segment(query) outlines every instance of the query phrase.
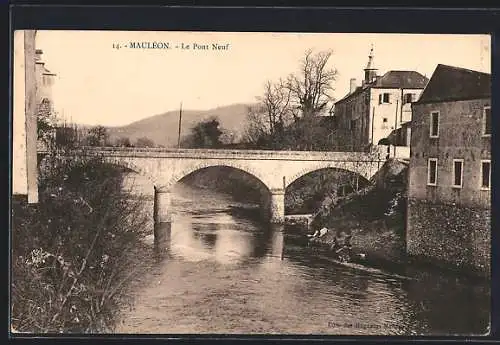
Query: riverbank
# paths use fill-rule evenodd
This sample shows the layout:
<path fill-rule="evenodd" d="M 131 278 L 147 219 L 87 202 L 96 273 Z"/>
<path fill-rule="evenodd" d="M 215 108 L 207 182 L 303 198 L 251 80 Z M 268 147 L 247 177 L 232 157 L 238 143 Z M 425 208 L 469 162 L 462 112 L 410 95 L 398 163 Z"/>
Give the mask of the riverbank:
<path fill-rule="evenodd" d="M 401 169 L 395 174 L 389 174 L 381 181 L 339 200 L 334 204 L 328 205 L 319 210 L 310 227 L 305 226 L 304 222 L 296 227 L 298 232 L 303 236 L 323 227 L 327 227 L 331 231 L 318 240 L 320 248 L 327 250 L 334 242 L 335 235 L 342 231 L 352 235 L 352 249 L 356 262 L 369 266 L 389 270 L 403 275 L 407 271 L 426 269 L 447 271 L 453 274 L 457 273 L 472 279 L 487 280 L 482 273 L 448 264 L 444 262 L 426 260 L 421 257 L 415 257 L 407 254 L 405 232 L 405 223 L 407 206 L 405 177 L 406 169 Z"/>
<path fill-rule="evenodd" d="M 387 195 L 381 196 L 381 191 L 374 189 L 367 193 L 360 194 L 334 209 L 314 220 L 311 228 L 307 228 L 304 224 L 296 226 L 302 235 L 311 234 L 316 228 L 327 227 L 330 231 L 318 241 L 326 249 L 333 243 L 336 233 L 342 231 L 352 234 L 352 248 L 355 255 L 363 254 L 365 264 L 377 266 L 398 266 L 404 264 L 407 260 L 405 252 L 404 229 L 404 217 L 401 211 L 394 211 L 389 215 L 384 215 L 388 210 L 380 210 L 380 206 L 376 208 L 360 204 L 365 203 L 370 199 L 379 205 L 384 203 L 383 199 L 387 199 Z M 404 208 L 402 197 L 395 195 L 388 202 L 398 203 L 397 208 Z M 357 209 L 362 211 L 353 212 L 347 209 Z M 371 213 L 368 217 L 366 212 Z"/>
<path fill-rule="evenodd" d="M 107 164 L 97 158 L 85 159 L 74 158 L 69 160 L 50 155 L 44 162 L 48 165 L 40 167 L 39 203 L 31 206 L 22 200 L 12 203 L 12 242 L 11 327 L 19 333 L 101 333 L 113 328 L 118 311 L 126 296 L 125 291 L 128 283 L 135 274 L 144 270 L 148 261 L 136 260 L 132 254 L 140 249 L 140 241 L 145 235 L 147 220 L 144 215 L 142 201 L 131 199 L 122 192 L 123 170 Z"/>

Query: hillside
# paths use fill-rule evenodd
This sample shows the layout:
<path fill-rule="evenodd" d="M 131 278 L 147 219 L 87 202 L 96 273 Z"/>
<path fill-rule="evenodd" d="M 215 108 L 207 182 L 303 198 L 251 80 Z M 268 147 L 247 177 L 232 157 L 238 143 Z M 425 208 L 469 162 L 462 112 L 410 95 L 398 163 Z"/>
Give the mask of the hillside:
<path fill-rule="evenodd" d="M 127 137 L 133 142 L 142 137 L 147 137 L 152 140 L 158 145 L 162 145 L 166 147 L 177 146 L 178 132 L 179 111 L 175 110 L 143 119 L 121 127 L 109 127 L 110 140 L 114 140 L 120 137 Z M 197 123 L 212 116 L 216 116 L 219 120 L 223 128 L 234 133 L 236 138 L 239 138 L 242 134 L 246 120 L 247 109 L 249 105 L 245 104 L 235 104 L 208 110 L 183 110 L 182 115 L 182 123 L 181 136 L 189 134 L 191 128 Z"/>

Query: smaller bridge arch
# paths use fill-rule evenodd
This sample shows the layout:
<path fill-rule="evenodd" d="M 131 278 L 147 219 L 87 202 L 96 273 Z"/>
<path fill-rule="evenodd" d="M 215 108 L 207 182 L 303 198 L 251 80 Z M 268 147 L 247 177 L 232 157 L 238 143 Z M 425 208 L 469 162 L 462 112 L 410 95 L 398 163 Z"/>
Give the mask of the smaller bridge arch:
<path fill-rule="evenodd" d="M 287 188 L 296 181 L 305 176 L 309 174 L 317 171 L 326 170 L 336 170 L 350 173 L 361 178 L 367 182 L 371 181 L 366 176 L 358 171 L 352 170 L 345 167 L 340 167 L 337 165 L 331 163 L 325 162 L 325 164 L 319 164 L 311 166 L 306 167 L 298 172 L 292 175 L 286 179 L 285 188 Z"/>
<path fill-rule="evenodd" d="M 130 170 L 146 178 L 151 182 L 154 187 L 158 187 L 159 183 L 158 177 L 150 173 L 142 166 L 132 160 L 125 159 L 118 157 L 105 157 L 105 161 L 109 164 L 113 164 Z"/>

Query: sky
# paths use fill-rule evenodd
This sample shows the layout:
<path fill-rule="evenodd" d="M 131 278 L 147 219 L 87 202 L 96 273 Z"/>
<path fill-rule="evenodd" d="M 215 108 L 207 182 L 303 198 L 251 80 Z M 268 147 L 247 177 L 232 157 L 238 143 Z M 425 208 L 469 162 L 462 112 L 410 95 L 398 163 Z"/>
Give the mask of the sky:
<path fill-rule="evenodd" d="M 430 77 L 438 63 L 491 73 L 491 43 L 489 35 L 371 34 L 256 33 L 95 31 L 38 31 L 36 45 L 38 49 L 42 49 L 46 68 L 57 75 L 53 91 L 54 105 L 59 115 L 76 123 L 92 125 L 121 126 L 151 116 L 178 109 L 182 101 L 183 109 L 205 110 L 236 103 L 253 103 L 262 92 L 266 80 L 276 80 L 298 71 L 300 61 L 307 49 L 318 51 L 332 49 L 333 53 L 328 65 L 337 69 L 338 75 L 335 85 L 335 98 L 340 99 L 349 91 L 349 78 L 356 78 L 360 85 L 372 43 L 374 48 L 374 62 L 380 74 L 393 70 L 414 70 Z M 169 43 L 169 49 L 142 49 L 130 48 L 130 42 L 156 42 Z M 208 44 L 210 49 L 192 49 L 195 43 L 199 45 Z M 213 43 L 229 48 L 222 50 L 211 50 Z M 182 44 L 189 45 L 191 49 L 181 49 Z"/>

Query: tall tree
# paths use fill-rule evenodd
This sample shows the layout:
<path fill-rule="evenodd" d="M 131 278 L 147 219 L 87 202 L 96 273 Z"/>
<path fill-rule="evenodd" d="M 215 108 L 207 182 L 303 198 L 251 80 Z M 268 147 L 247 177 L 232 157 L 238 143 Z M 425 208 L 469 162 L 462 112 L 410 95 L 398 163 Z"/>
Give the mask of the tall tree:
<path fill-rule="evenodd" d="M 287 85 L 281 78 L 277 83 L 273 83 L 270 81 L 266 81 L 264 94 L 262 97 L 258 97 L 267 116 L 269 131 L 270 136 L 281 136 L 286 125 L 288 125 L 290 121 L 291 109 L 290 105 L 292 100 L 291 99 L 292 93 L 290 89 L 286 87 Z"/>
<path fill-rule="evenodd" d="M 287 85 L 291 92 L 296 105 L 301 111 L 303 117 L 308 117 L 318 115 L 327 111 L 331 111 L 333 104 L 333 93 L 334 89 L 333 84 L 336 80 L 337 72 L 335 68 L 328 67 L 328 63 L 333 53 L 333 50 L 322 51 L 315 53 L 310 48 L 305 54 L 301 61 L 300 70 L 298 74 L 291 74 L 288 78 Z"/>
<path fill-rule="evenodd" d="M 281 79 L 277 82 L 267 81 L 264 87 L 264 92 L 262 96 L 257 97 L 258 103 L 249 109 L 248 115 L 248 122 L 246 132 L 247 140 L 251 142 L 263 144 L 265 142 L 272 148 L 279 148 L 283 147 L 286 128 L 293 120 L 291 104 L 292 100 L 292 93 L 283 79 Z"/>
<path fill-rule="evenodd" d="M 301 62 L 299 72 L 295 74 L 290 74 L 285 80 L 281 79 L 274 83 L 270 81 L 266 82 L 262 96 L 257 98 L 259 103 L 250 109 L 247 118 L 248 122 L 245 135 L 246 141 L 260 148 L 311 150 L 328 150 L 329 131 L 322 116 L 333 111 L 333 91 L 337 73 L 336 69 L 328 66 L 333 51 L 322 51 L 315 53 L 311 50 L 307 50 Z"/>

